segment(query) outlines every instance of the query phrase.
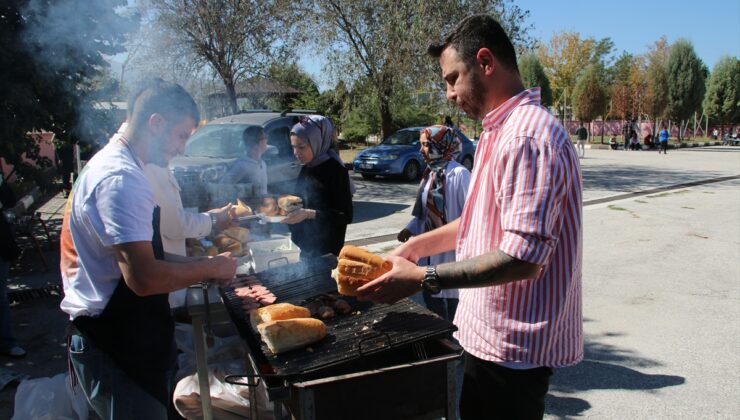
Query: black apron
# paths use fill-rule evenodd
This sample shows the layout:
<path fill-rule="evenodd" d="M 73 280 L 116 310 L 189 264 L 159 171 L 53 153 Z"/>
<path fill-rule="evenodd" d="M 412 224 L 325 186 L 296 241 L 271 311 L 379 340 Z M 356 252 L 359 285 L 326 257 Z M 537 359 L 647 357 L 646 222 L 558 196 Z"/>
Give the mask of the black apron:
<path fill-rule="evenodd" d="M 110 300 L 99 317 L 80 316 L 74 319 L 70 329 L 72 334 L 81 334 L 113 359 L 121 369 L 146 391 L 168 407 L 170 402 L 170 392 L 167 380 L 176 365 L 176 350 L 174 342 L 174 322 L 171 315 L 167 293 L 142 297 L 135 295 L 121 277 Z M 165 258 L 159 229 L 160 221 L 160 208 L 156 206 L 153 216 L 154 235 L 152 241 L 155 258 L 161 260 Z"/>

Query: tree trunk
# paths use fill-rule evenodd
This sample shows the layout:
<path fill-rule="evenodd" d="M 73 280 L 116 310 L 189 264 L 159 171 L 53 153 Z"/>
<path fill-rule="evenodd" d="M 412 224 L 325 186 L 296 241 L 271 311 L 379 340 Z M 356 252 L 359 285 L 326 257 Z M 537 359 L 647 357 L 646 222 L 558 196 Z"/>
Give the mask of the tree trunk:
<path fill-rule="evenodd" d="M 224 80 L 225 85 L 231 111 L 232 115 L 237 113 L 238 111 L 235 88 L 233 80 Z"/>
<path fill-rule="evenodd" d="M 392 116 L 390 108 L 390 96 L 382 93 L 379 96 L 379 109 L 381 121 L 381 139 L 384 139 L 388 136 L 393 133 L 393 123 Z"/>

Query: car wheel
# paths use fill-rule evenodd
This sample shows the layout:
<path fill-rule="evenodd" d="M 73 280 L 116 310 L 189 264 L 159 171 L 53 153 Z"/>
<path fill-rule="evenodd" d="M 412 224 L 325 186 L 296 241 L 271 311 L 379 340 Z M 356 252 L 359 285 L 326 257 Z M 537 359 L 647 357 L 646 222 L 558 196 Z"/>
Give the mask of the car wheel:
<path fill-rule="evenodd" d="M 376 175 L 374 174 L 370 174 L 362 173 L 361 175 L 363 179 L 370 180 L 375 179 Z"/>
<path fill-rule="evenodd" d="M 403 172 L 403 178 L 408 181 L 413 181 L 418 179 L 420 166 L 416 161 L 412 160 L 405 165 Z"/>
<path fill-rule="evenodd" d="M 473 167 L 473 159 L 470 155 L 466 155 L 462 161 L 461 164 L 470 171 L 472 171 Z"/>

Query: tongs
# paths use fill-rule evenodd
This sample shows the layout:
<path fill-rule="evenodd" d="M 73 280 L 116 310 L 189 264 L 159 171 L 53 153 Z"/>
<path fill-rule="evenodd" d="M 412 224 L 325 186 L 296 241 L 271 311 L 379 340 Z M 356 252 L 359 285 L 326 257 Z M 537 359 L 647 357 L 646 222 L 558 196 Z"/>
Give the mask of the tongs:
<path fill-rule="evenodd" d="M 241 224 L 241 223 L 245 223 L 254 220 L 259 220 L 260 225 L 261 224 L 266 224 L 267 222 L 263 213 L 256 213 L 256 214 L 245 216 L 238 217 L 233 219 L 233 222 Z"/>

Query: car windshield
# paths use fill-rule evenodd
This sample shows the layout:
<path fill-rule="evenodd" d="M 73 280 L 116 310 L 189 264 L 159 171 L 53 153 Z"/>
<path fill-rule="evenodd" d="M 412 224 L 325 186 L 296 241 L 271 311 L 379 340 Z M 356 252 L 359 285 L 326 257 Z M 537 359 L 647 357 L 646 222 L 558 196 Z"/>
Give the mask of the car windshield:
<path fill-rule="evenodd" d="M 202 126 L 189 140 L 185 148 L 184 156 L 226 158 L 242 156 L 245 152 L 245 148 L 242 138 L 244 131 L 249 125 L 225 124 L 215 124 Z"/>
<path fill-rule="evenodd" d="M 419 138 L 419 132 L 414 130 L 402 130 L 396 132 L 385 139 L 382 143 L 384 145 L 414 145 L 418 144 Z"/>

